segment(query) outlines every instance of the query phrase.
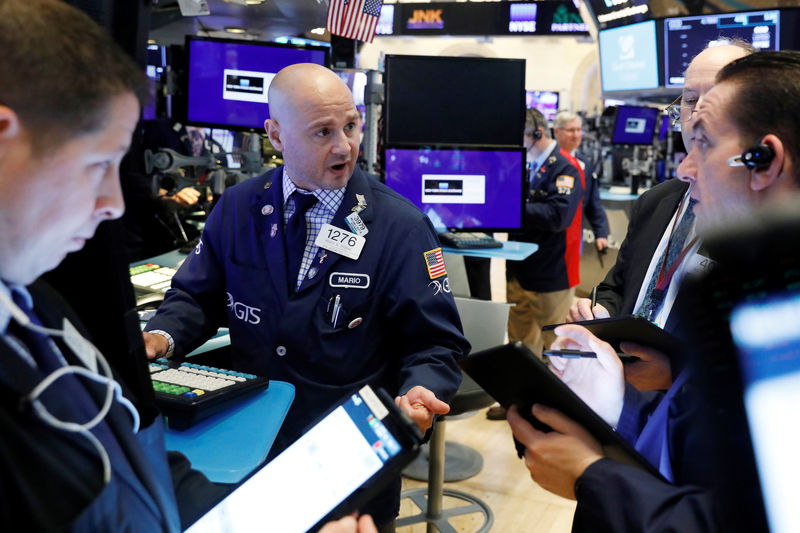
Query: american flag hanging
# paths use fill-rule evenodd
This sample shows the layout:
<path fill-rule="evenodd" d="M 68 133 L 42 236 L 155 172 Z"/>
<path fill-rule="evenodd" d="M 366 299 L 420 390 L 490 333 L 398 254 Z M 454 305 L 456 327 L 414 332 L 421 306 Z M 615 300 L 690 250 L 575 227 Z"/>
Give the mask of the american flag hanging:
<path fill-rule="evenodd" d="M 329 0 L 326 25 L 330 33 L 344 37 L 365 42 L 372 42 L 382 6 L 384 0 Z"/>

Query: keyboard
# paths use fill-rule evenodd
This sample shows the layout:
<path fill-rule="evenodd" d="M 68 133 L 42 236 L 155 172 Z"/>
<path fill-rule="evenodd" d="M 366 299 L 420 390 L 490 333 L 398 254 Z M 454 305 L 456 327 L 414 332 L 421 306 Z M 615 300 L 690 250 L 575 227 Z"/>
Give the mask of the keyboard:
<path fill-rule="evenodd" d="M 167 420 L 168 427 L 175 430 L 185 430 L 202 420 L 231 406 L 251 395 L 266 389 L 269 383 L 268 379 L 251 374 L 190 363 L 175 363 L 162 358 L 149 363 L 150 373 L 157 404 Z"/>
<path fill-rule="evenodd" d="M 465 233 L 443 232 L 438 234 L 439 240 L 443 246 L 460 249 L 479 249 L 502 248 L 503 244 L 485 233 Z"/>
<path fill-rule="evenodd" d="M 131 282 L 135 287 L 154 291 L 166 292 L 171 287 L 171 280 L 177 270 L 169 267 L 163 267 L 159 265 L 151 263 L 146 264 L 130 267 L 129 271 Z"/>

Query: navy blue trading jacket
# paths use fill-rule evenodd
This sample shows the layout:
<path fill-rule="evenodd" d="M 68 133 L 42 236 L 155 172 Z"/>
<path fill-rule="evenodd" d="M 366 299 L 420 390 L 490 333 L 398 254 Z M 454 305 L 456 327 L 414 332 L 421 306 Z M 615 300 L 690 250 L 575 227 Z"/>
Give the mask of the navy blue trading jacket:
<path fill-rule="evenodd" d="M 532 179 L 525 206 L 525 233 L 509 235 L 510 240 L 535 243 L 540 246 L 536 252 L 523 261 L 506 261 L 508 279 L 517 279 L 524 289 L 537 292 L 549 292 L 568 289 L 579 284 L 582 202 L 584 189 L 583 174 L 574 158 L 557 145 Z"/>
<path fill-rule="evenodd" d="M 358 203 L 356 195 L 363 195 L 367 207 L 359 214 L 369 230 L 360 256 L 356 261 L 321 248 L 298 291 L 289 297 L 284 243 L 282 167 L 228 189 L 210 214 L 200 242 L 175 275 L 165 300 L 145 330 L 161 329 L 170 333 L 175 341 L 175 357 L 181 357 L 207 340 L 221 326 L 229 327 L 234 368 L 296 385 L 296 396 L 273 450 L 284 448 L 331 405 L 364 384 L 384 387 L 391 395 L 404 393 L 417 384 L 432 390 L 441 400 L 449 402 L 461 382 L 461 372 L 455 361 L 469 352 L 446 274 L 431 277 L 424 254 L 440 247 L 435 231 L 426 216 L 404 198 L 356 169 L 346 188 L 344 200 L 330 224 L 346 230 L 344 219 Z M 330 305 L 337 294 L 342 306 L 335 327 L 330 319 Z"/>

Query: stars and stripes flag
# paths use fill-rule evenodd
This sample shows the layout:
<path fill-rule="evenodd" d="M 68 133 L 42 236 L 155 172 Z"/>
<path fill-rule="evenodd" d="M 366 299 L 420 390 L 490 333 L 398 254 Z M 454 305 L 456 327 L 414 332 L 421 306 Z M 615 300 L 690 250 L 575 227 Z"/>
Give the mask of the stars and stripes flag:
<path fill-rule="evenodd" d="M 434 279 L 447 274 L 442 252 L 441 248 L 437 248 L 423 253 L 430 279 Z"/>
<path fill-rule="evenodd" d="M 344 37 L 370 43 L 373 40 L 382 5 L 384 0 L 329 0 L 326 25 L 330 33 Z"/>

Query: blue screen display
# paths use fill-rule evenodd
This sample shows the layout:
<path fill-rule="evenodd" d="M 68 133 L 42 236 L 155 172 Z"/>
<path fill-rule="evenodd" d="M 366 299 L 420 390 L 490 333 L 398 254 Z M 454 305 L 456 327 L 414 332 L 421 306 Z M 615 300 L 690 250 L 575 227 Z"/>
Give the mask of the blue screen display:
<path fill-rule="evenodd" d="M 599 41 L 602 85 L 603 91 L 634 90 L 651 89 L 659 86 L 655 20 L 599 31 Z"/>
<path fill-rule="evenodd" d="M 327 65 L 327 49 L 322 47 L 303 47 L 243 41 L 217 40 L 191 38 L 188 43 L 189 60 L 188 75 L 188 99 L 187 122 L 195 124 L 221 127 L 227 129 L 241 129 L 264 130 L 264 120 L 269 118 L 267 91 L 271 80 L 278 71 L 291 64 L 306 62 Z"/>
<path fill-rule="evenodd" d="M 659 111 L 657 108 L 633 106 L 618 106 L 614 132 L 612 139 L 612 143 L 617 144 L 639 144 L 648 145 L 652 143 L 655 128 Z"/>
<path fill-rule="evenodd" d="M 408 199 L 427 215 L 438 230 L 451 229 L 496 230 L 517 230 L 521 227 L 523 198 L 522 191 L 524 160 L 525 156 L 523 150 L 434 149 L 397 149 L 387 148 L 385 157 L 386 185 Z"/>

